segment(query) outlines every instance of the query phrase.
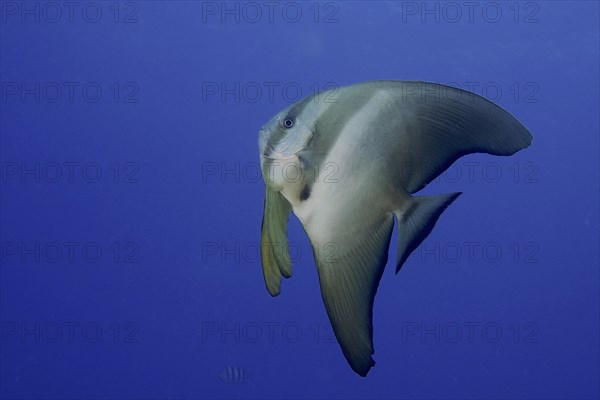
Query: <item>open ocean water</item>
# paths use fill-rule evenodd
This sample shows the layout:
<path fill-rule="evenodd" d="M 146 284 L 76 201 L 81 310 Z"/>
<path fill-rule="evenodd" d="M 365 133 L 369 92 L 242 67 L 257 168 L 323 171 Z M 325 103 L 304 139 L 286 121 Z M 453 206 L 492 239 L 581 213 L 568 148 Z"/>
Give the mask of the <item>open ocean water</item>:
<path fill-rule="evenodd" d="M 4 1 L 0 2 L 0 398 L 4 399 L 316 399 L 425 399 L 596 399 L 600 396 L 599 303 L 599 88 L 600 7 L 597 1 L 162 1 Z M 260 172 L 258 129 L 276 113 L 308 95 L 364 81 L 383 79 L 436 82 L 477 93 L 503 107 L 527 127 L 535 139 L 530 147 L 508 158 L 475 153 L 461 158 L 419 194 L 464 193 L 444 212 L 431 234 L 413 253 L 395 276 L 396 230 L 373 309 L 374 367 L 364 379 L 352 371 L 338 346 L 323 304 L 310 243 L 297 217 L 290 217 L 289 237 L 294 276 L 282 282 L 281 294 L 273 299 L 266 290 L 259 257 L 265 185 Z"/>

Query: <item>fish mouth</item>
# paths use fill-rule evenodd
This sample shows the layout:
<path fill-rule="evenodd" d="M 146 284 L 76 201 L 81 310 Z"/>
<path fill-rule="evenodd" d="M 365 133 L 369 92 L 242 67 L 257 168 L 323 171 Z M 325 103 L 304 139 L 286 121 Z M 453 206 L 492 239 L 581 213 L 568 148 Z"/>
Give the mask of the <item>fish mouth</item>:
<path fill-rule="evenodd" d="M 297 141 L 293 139 L 282 140 L 277 143 L 269 143 L 269 138 L 271 137 L 272 131 L 269 129 L 262 127 L 259 131 L 259 150 L 262 157 L 268 160 L 290 160 L 297 156 L 298 153 L 308 148 L 308 143 L 300 147 L 298 147 Z"/>
<path fill-rule="evenodd" d="M 287 145 L 283 148 L 267 144 L 265 144 L 264 150 L 262 154 L 264 158 L 274 160 L 286 160 L 291 159 L 297 157 L 299 153 L 305 150 L 309 147 L 309 142 L 300 147 L 297 147 L 296 143 L 292 142 L 284 143 Z"/>
<path fill-rule="evenodd" d="M 268 160 L 288 160 L 296 157 L 296 153 L 289 155 L 282 152 L 275 151 L 271 146 L 267 147 L 264 153 L 263 152 L 263 157 Z M 305 148 L 303 148 L 299 150 L 303 150 Z"/>

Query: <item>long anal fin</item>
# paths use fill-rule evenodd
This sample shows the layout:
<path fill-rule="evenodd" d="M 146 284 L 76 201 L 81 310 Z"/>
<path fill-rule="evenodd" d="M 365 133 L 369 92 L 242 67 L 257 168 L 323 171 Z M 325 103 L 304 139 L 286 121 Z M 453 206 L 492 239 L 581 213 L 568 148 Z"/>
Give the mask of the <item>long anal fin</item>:
<path fill-rule="evenodd" d="M 456 192 L 446 194 L 431 196 L 418 196 L 412 197 L 408 205 L 399 210 L 394 212 L 398 219 L 398 251 L 396 267 L 396 273 L 398 273 L 404 263 L 409 256 L 430 233 L 443 211 L 462 193 Z"/>
<path fill-rule="evenodd" d="M 370 227 L 363 229 L 360 233 L 333 232 L 328 242 L 313 243 L 313 251 L 318 269 L 322 296 L 334 332 L 345 357 L 353 370 L 364 377 L 375 363 L 373 359 L 372 312 L 374 299 L 387 259 L 389 244 L 393 227 L 393 215 L 386 213 Z"/>

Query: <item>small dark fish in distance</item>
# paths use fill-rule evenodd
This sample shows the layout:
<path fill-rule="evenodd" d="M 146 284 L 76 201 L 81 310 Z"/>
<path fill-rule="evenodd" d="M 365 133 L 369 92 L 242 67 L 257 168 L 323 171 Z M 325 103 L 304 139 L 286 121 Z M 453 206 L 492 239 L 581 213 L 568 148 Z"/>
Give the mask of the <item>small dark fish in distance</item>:
<path fill-rule="evenodd" d="M 250 382 L 252 379 L 252 372 L 247 369 L 234 366 L 227 366 L 220 372 L 219 377 L 223 383 L 232 384 L 240 384 Z"/>

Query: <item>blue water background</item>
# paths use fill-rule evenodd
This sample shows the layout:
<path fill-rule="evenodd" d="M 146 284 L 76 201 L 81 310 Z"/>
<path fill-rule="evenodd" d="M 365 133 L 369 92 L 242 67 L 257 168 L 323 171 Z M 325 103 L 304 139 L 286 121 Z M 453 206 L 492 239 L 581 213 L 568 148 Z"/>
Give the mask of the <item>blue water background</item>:
<path fill-rule="evenodd" d="M 496 23 L 478 7 L 471 22 L 466 14 L 453 23 L 454 15 L 407 14 L 407 2 L 339 2 L 316 5 L 321 12 L 315 23 L 312 3 L 298 3 L 304 15 L 295 23 L 282 18 L 280 2 L 271 23 L 264 7 L 258 20 L 207 14 L 206 3 L 187 1 L 144 1 L 118 3 L 121 11 L 115 23 L 114 3 L 101 1 L 102 18 L 92 24 L 76 13 L 74 20 L 53 22 L 4 13 L 0 31 L 0 76 L 3 86 L 0 119 L 3 177 L 1 189 L 1 304 L 0 397 L 13 398 L 599 398 L 599 364 L 599 4 L 592 1 L 496 2 L 503 14 Z M 465 192 L 444 214 L 424 246 L 434 252 L 416 251 L 398 275 L 394 275 L 395 239 L 374 306 L 375 366 L 366 379 L 353 374 L 331 336 L 308 241 L 299 222 L 292 216 L 289 235 L 295 246 L 294 274 L 276 299 L 267 294 L 257 254 L 265 186 L 256 176 L 258 128 L 295 98 L 294 88 L 301 87 L 304 96 L 328 84 L 341 86 L 372 79 L 420 80 L 474 87 L 516 116 L 534 134 L 533 146 L 508 159 L 474 154 L 459 160 L 461 176 L 432 183 L 422 193 Z M 66 92 L 54 103 L 46 95 L 9 94 L 16 84 L 37 84 L 77 82 L 73 102 Z M 76 242 L 73 263 L 65 253 L 54 263 L 49 254 L 21 254 L 24 249 Z M 218 377 L 227 365 L 253 372 L 251 382 L 228 384 Z M 47 169 L 58 162 L 64 175 L 56 182 L 40 173 L 12 175 L 12 167 L 37 168 Z M 83 96 L 81 88 L 91 82 L 102 86 L 102 98 L 95 102 Z M 97 183 L 80 172 L 91 162 L 103 172 Z M 82 246 L 102 249 L 102 257 L 95 263 L 81 254 Z M 498 260 L 480 250 L 487 244 L 502 251 Z M 64 163 L 76 163 L 76 175 L 70 183 Z M 478 246 L 473 261 L 463 253 L 473 241 Z M 502 177 L 493 180 L 485 168 L 499 168 Z M 470 180 L 465 162 L 478 166 Z M 267 85 L 276 85 L 273 98 L 268 98 Z M 256 84 L 264 90 L 256 100 Z"/>

